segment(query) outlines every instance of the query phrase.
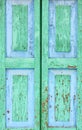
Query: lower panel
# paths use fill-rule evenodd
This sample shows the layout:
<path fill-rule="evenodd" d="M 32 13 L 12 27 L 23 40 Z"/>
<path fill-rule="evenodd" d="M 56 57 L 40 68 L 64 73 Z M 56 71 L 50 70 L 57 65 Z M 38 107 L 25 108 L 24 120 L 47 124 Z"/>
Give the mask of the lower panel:
<path fill-rule="evenodd" d="M 75 127 L 76 125 L 76 70 L 59 69 L 50 69 L 49 72 L 49 92 L 48 90 L 49 95 L 48 110 L 48 125 L 51 127 Z"/>
<path fill-rule="evenodd" d="M 15 128 L 20 127 L 21 129 L 21 127 L 25 128 L 23 127 L 30 128 L 34 128 L 34 70 L 32 69 L 7 69 L 6 72 L 6 126 L 9 128 L 13 127 Z"/>

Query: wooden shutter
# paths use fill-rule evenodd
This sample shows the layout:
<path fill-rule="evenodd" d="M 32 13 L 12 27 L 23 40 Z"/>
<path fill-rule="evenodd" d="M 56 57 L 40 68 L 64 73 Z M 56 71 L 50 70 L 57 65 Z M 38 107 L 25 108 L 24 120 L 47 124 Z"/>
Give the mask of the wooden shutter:
<path fill-rule="evenodd" d="M 82 128 L 82 30 L 82 1 L 80 0 L 65 0 L 67 1 L 61 0 L 45 0 L 43 1 L 42 2 L 42 51 L 42 130 L 53 130 L 81 130 Z"/>
<path fill-rule="evenodd" d="M 0 1 L 0 130 L 21 130 L 19 129 L 26 130 L 39 130 L 40 126 L 40 74 L 40 40 L 39 35 L 40 34 L 39 27 L 40 29 L 39 20 L 39 15 L 40 7 L 39 0 L 35 0 L 20 1 L 18 2 L 14 0 L 4 0 Z"/>

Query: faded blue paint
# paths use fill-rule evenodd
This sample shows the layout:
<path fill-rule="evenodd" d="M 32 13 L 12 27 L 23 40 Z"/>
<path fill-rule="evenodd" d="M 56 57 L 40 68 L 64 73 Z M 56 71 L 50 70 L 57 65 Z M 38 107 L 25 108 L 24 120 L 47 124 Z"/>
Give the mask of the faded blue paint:
<path fill-rule="evenodd" d="M 14 5 L 28 5 L 30 1 L 31 3 L 31 0 L 11 0 L 11 3 Z"/>
<path fill-rule="evenodd" d="M 63 1 L 65 0 L 58 0 L 60 1 L 54 0 L 53 1 L 51 0 L 49 2 L 49 57 L 54 57 L 52 58 L 57 57 L 61 58 L 64 57 L 69 57 L 67 58 L 72 57 L 76 57 L 77 55 L 77 30 L 76 32 L 77 28 L 77 2 L 76 0 L 68 1 L 70 0 Z M 56 5 L 67 5 L 71 6 L 71 15 L 70 20 L 71 18 L 71 28 L 70 26 L 71 30 L 70 39 L 70 43 L 71 51 L 69 52 L 57 52 L 55 51 L 56 43 L 56 34 L 55 36 L 56 32 L 56 11 L 55 9 Z"/>
<path fill-rule="evenodd" d="M 28 7 L 28 41 L 27 42 L 28 46 L 28 50 L 24 52 L 22 51 L 23 52 L 19 51 L 13 51 L 12 48 L 12 4 L 10 0 L 7 0 L 6 5 L 6 48 L 7 48 L 6 52 L 6 56 L 9 57 L 34 57 L 34 0 L 31 1 L 33 2 L 29 2 Z"/>
<path fill-rule="evenodd" d="M 49 88 L 48 95 L 50 95 L 48 105 L 48 125 L 50 126 L 57 127 L 72 127 L 76 126 L 76 101 L 74 100 L 74 96 L 76 96 L 76 88 L 77 84 L 76 79 L 76 70 L 59 69 L 50 69 L 49 72 Z M 53 78 L 57 75 L 69 75 L 71 76 L 70 91 L 70 121 L 68 122 L 64 121 L 66 122 L 56 121 L 55 118 L 55 112 L 54 110 L 55 102 L 54 98 L 55 100 L 55 92 L 54 94 L 55 90 L 55 84 L 56 86 L 55 82 L 55 78 Z M 49 107 L 49 106 L 53 106 L 51 107 Z"/>
<path fill-rule="evenodd" d="M 56 5 L 69 5 L 70 6 L 75 3 L 76 0 L 69 0 L 71 1 L 67 0 L 54 0 Z"/>
<path fill-rule="evenodd" d="M 29 69 L 7 69 L 6 72 L 6 80 L 7 78 L 6 83 L 6 111 L 9 111 L 9 113 L 6 113 L 6 125 L 8 129 L 10 127 L 13 128 L 11 127 L 16 128 L 21 127 L 25 128 L 23 127 L 33 128 L 34 126 L 34 71 L 33 69 L 27 70 Z M 13 75 L 21 75 L 28 76 L 28 95 L 27 93 L 28 97 L 28 111 L 27 109 L 28 115 L 28 121 L 26 122 L 22 121 L 24 122 L 18 122 L 12 121 L 12 89 L 13 79 Z"/>

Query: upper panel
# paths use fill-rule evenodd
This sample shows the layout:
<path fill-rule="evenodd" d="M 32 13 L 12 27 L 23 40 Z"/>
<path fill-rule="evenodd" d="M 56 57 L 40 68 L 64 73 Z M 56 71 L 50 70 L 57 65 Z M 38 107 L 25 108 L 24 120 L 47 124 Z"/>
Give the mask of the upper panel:
<path fill-rule="evenodd" d="M 9 57 L 34 57 L 34 2 L 33 0 L 25 2 L 26 1 L 21 1 L 17 2 L 17 0 L 15 1 L 16 0 L 10 1 L 12 0 L 7 0 L 6 5 L 6 56 Z"/>
<path fill-rule="evenodd" d="M 77 30 L 76 32 L 77 28 L 77 1 L 75 0 L 71 1 L 65 0 L 67 1 L 61 0 L 58 1 L 54 0 L 55 1 L 50 0 L 49 3 L 49 57 L 76 57 L 77 55 Z"/>

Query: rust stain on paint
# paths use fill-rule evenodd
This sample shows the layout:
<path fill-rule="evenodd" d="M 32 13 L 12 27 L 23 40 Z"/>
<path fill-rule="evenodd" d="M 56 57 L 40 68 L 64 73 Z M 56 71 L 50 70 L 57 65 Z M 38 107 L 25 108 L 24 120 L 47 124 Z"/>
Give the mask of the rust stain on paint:
<path fill-rule="evenodd" d="M 68 65 L 68 69 L 69 68 L 73 69 L 77 67 L 75 66 Z"/>

